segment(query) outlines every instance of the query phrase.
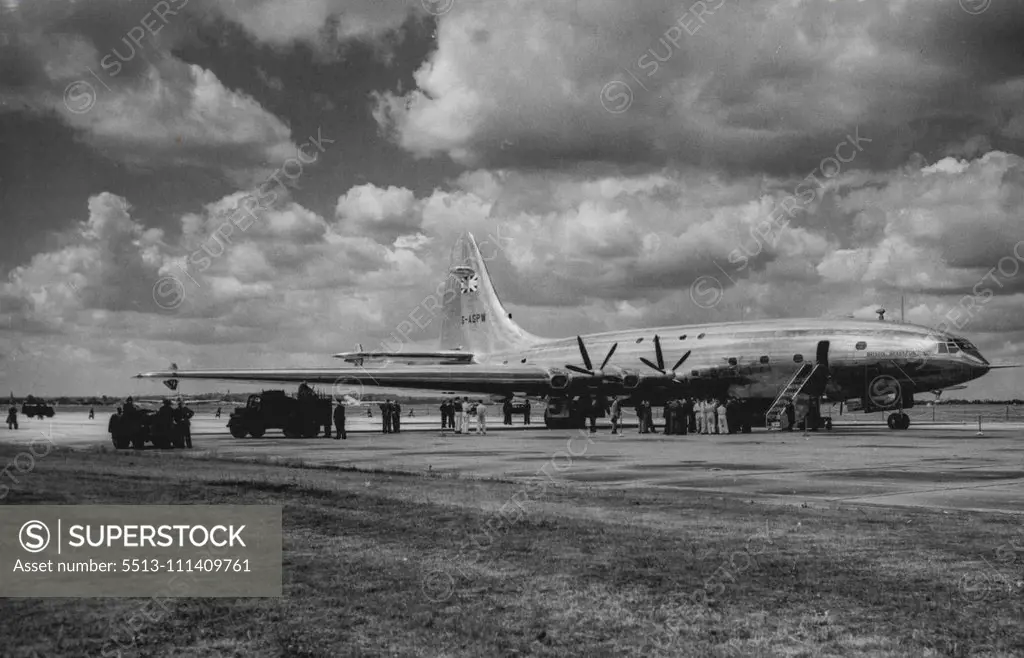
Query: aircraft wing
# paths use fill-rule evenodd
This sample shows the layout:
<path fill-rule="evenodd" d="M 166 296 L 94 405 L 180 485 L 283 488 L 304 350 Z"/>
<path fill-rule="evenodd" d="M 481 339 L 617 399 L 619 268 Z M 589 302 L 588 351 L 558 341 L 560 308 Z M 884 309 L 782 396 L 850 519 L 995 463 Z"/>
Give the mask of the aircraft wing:
<path fill-rule="evenodd" d="M 455 366 L 426 365 L 422 366 L 401 366 L 369 369 L 360 367 L 336 368 L 237 369 L 165 370 L 140 373 L 135 377 L 162 379 L 175 382 L 182 379 L 192 379 L 276 383 L 301 383 L 328 385 L 345 390 L 379 387 L 506 394 L 518 392 L 537 396 L 550 391 L 551 375 L 548 370 L 537 366 L 472 364 Z"/>
<path fill-rule="evenodd" d="M 443 350 L 431 352 L 370 352 L 362 351 L 335 353 L 333 358 L 338 358 L 348 362 L 360 365 L 365 361 L 387 361 L 403 364 L 433 364 L 437 365 L 458 364 L 467 364 L 472 363 L 474 354 L 457 350 Z"/>

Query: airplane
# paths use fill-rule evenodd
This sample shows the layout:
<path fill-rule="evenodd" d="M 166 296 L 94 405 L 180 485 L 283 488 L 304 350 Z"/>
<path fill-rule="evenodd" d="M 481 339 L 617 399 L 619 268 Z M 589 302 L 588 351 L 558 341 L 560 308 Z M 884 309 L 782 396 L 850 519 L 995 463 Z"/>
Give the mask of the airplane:
<path fill-rule="evenodd" d="M 351 388 L 369 386 L 546 399 L 545 424 L 552 429 L 582 428 L 587 407 L 596 402 L 601 409 L 611 396 L 619 396 L 627 407 L 646 399 L 654 406 L 679 397 L 716 398 L 731 396 L 746 400 L 748 409 L 767 426 L 777 426 L 787 406 L 802 395 L 816 402 L 853 402 L 866 412 L 888 410 L 891 429 L 907 429 L 911 420 L 903 410 L 914 406 L 914 395 L 967 383 L 1000 366 L 990 364 L 967 339 L 919 325 L 879 321 L 828 319 L 771 319 L 619 330 L 557 339 L 536 336 L 516 324 L 498 297 L 474 237 L 467 232 L 458 236 L 447 278 L 423 304 L 426 313 L 441 316 L 440 350 L 435 352 L 363 351 L 339 353 L 334 356 L 352 364 L 374 359 L 391 362 L 380 368 L 352 367 L 169 370 L 140 373 L 135 377 L 166 379 L 169 387 L 184 379 L 294 383 L 302 381 Z M 591 353 L 605 354 L 599 361 L 592 360 Z"/>

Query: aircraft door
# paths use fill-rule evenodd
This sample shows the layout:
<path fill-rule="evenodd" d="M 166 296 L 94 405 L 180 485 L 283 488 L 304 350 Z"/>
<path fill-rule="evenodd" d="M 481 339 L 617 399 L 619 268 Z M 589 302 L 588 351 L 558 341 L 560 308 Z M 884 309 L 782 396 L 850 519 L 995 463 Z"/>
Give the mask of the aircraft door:
<path fill-rule="evenodd" d="M 830 341 L 819 341 L 817 345 L 816 356 L 816 362 L 827 369 L 828 367 L 828 356 Z"/>

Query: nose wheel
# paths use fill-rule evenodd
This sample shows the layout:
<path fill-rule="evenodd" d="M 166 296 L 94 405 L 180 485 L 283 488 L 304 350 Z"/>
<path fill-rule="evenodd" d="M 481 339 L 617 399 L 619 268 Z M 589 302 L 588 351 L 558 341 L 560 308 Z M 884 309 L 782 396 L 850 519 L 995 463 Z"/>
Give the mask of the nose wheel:
<path fill-rule="evenodd" d="M 906 414 L 902 412 L 894 412 L 889 415 L 887 419 L 888 428 L 895 430 L 905 430 L 909 428 L 910 424 L 910 417 Z"/>

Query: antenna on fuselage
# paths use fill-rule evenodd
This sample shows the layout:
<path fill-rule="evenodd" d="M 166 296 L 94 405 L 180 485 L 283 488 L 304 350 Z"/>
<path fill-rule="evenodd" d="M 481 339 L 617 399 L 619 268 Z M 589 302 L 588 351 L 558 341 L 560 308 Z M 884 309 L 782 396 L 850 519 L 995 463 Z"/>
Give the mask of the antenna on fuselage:
<path fill-rule="evenodd" d="M 905 309 L 905 296 L 901 294 L 901 324 L 905 323 L 904 311 Z"/>
<path fill-rule="evenodd" d="M 879 317 L 879 321 L 883 322 L 885 321 L 884 316 L 886 309 L 882 308 L 880 308 L 875 311 L 878 315 Z"/>

